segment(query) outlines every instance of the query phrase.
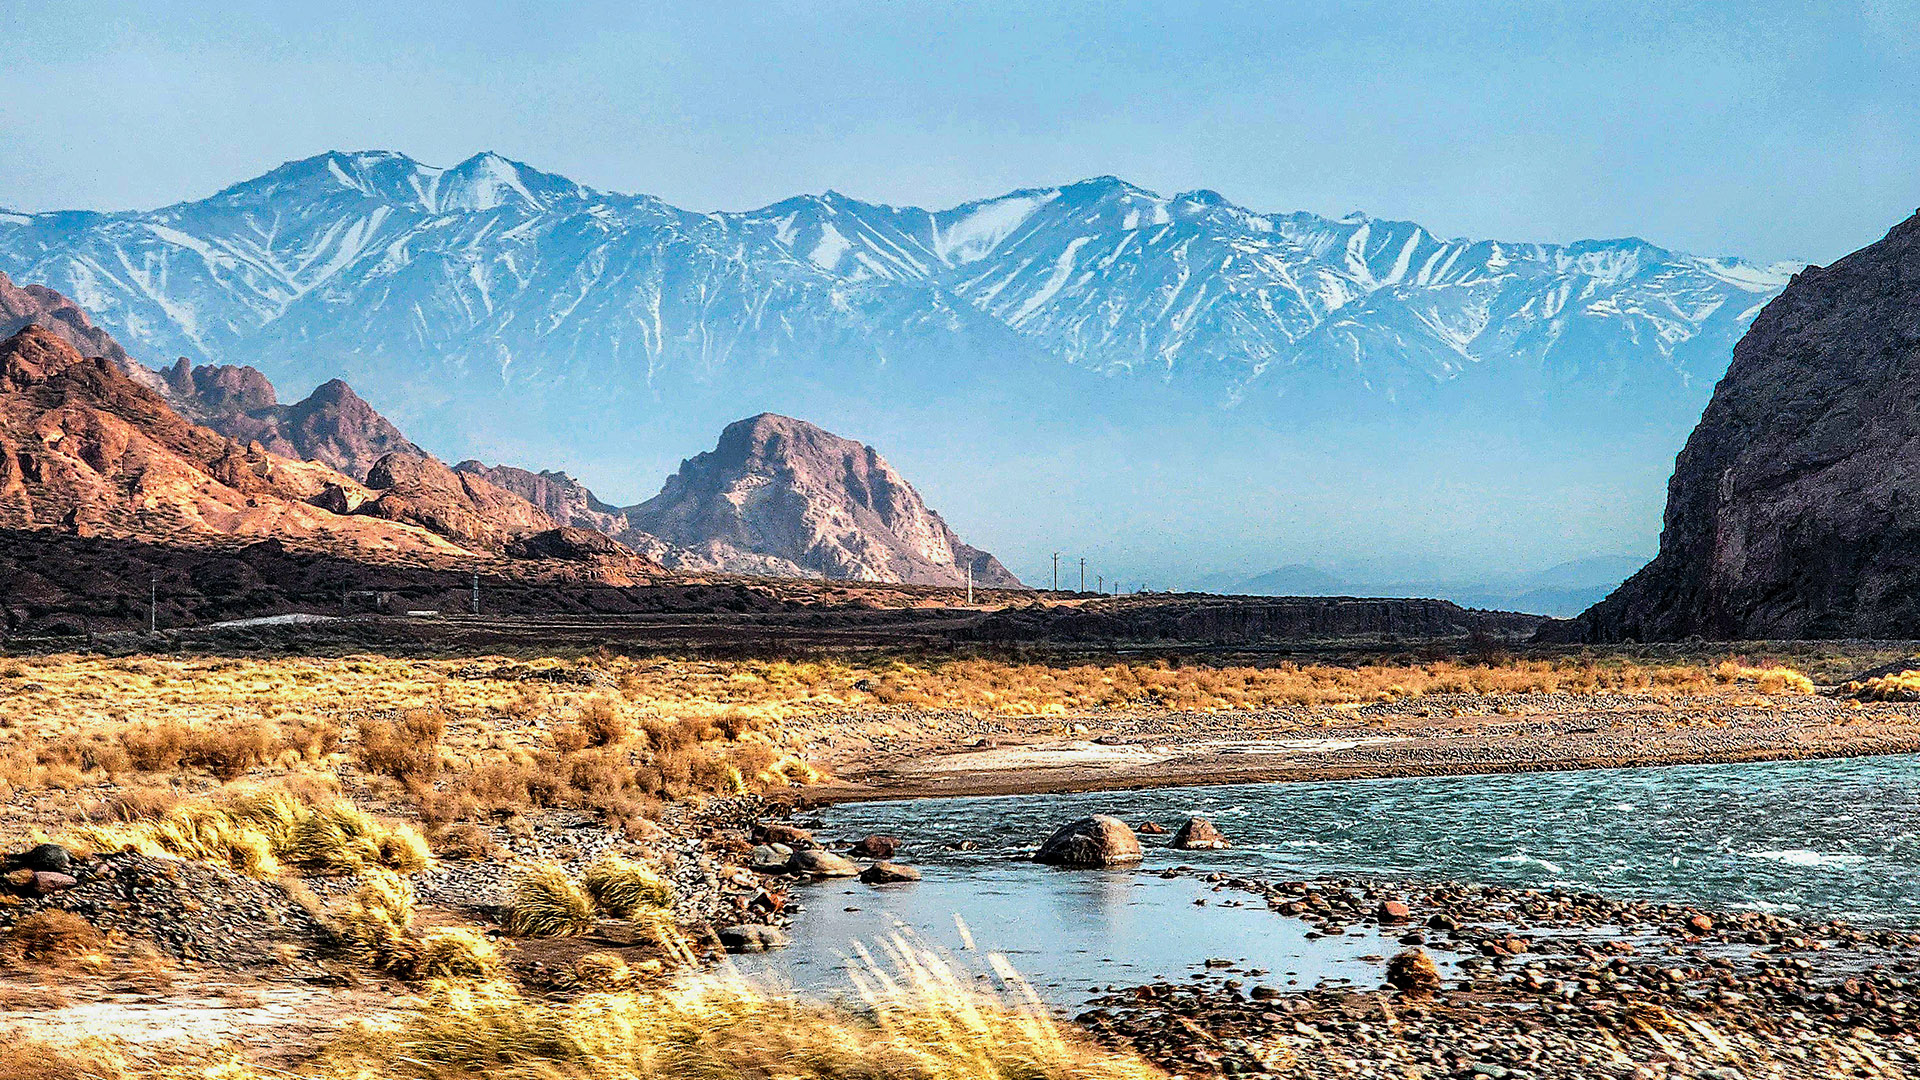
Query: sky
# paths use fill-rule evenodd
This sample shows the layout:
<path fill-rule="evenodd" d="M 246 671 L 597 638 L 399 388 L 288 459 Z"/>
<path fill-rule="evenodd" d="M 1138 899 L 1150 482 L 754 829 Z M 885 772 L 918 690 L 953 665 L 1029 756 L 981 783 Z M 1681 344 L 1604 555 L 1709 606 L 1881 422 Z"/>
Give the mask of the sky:
<path fill-rule="evenodd" d="M 1695 253 L 1825 262 L 1876 239 L 1920 202 L 1920 0 L 1819 3 L 1465 3 L 953 2 L 446 3 L 305 2 L 43 3 L 13 5 L 0 49 L 0 205 L 22 210 L 147 208 L 205 195 L 284 161 L 332 149 L 390 148 L 444 166 L 485 148 L 600 188 L 653 194 L 690 209 L 745 209 L 824 189 L 891 204 L 948 205 L 1007 190 L 1111 173 L 1162 193 L 1208 187 L 1249 208 L 1410 218 L 1443 235 L 1550 241 L 1633 235 Z"/>

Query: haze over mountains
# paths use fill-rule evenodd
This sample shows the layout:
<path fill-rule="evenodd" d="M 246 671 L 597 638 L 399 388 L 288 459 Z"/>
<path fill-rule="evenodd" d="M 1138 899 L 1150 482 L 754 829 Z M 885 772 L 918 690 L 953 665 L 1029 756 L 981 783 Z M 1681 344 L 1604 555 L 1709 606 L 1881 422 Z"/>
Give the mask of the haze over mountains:
<path fill-rule="evenodd" d="M 1537 566 L 1652 546 L 1661 486 L 1677 449 L 1754 312 L 1785 284 L 1788 268 L 1677 253 L 1634 238 L 1557 245 L 1438 239 L 1413 223 L 1246 210 L 1207 190 L 1163 197 L 1112 178 L 1024 190 L 941 211 L 876 206 L 829 191 L 745 213 L 691 213 L 646 196 L 606 193 L 485 153 L 444 171 L 389 152 L 319 154 L 201 199 L 148 212 L 0 214 L 0 271 L 64 291 L 141 357 L 253 365 L 282 386 L 344 378 L 421 443 L 454 457 L 567 469 L 613 497 L 637 498 L 722 424 L 759 411 L 797 416 L 881 442 L 933 500 L 1034 576 L 1049 549 L 1080 550 L 1120 575 L 1165 587 L 1212 572 L 1356 559 L 1389 564 L 1411 579 L 1450 565 Z"/>

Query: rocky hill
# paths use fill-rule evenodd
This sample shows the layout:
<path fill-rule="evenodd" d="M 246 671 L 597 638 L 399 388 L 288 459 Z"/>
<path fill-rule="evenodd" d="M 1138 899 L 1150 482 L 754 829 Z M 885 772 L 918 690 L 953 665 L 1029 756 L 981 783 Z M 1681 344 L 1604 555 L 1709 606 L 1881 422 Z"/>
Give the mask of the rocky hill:
<path fill-rule="evenodd" d="M 392 452 L 424 458 L 426 451 L 415 445 L 340 379 L 328 380 L 299 402 L 282 406 L 268 378 L 252 367 L 227 365 L 195 367 L 185 357 L 162 373 L 175 408 L 191 419 L 244 443 L 257 442 L 275 454 L 320 462 L 363 481 L 377 462 Z"/>
<path fill-rule="evenodd" d="M 1755 320 L 1674 467 L 1658 557 L 1579 620 L 1580 634 L 1595 640 L 1661 640 L 1683 638 L 1920 637 L 1920 214 L 1895 227 L 1884 239 L 1831 265 L 1804 270 Z"/>
<path fill-rule="evenodd" d="M 317 461 L 281 456 L 254 440 L 244 443 L 183 418 L 159 392 L 141 384 L 108 355 L 86 358 L 56 332 L 34 322 L 0 344 L 0 530 L 35 530 L 193 548 L 265 541 L 350 559 L 398 560 L 425 567 L 496 562 L 503 556 L 596 563 L 594 573 L 625 581 L 660 569 L 610 541 L 594 542 L 568 533 L 524 500 L 476 478 L 458 476 L 431 457 L 390 451 L 369 470 L 364 484 Z M 271 400 L 271 388 L 256 385 L 253 377 L 226 368 L 199 388 L 218 405 L 256 405 Z"/>
<path fill-rule="evenodd" d="M 624 512 L 629 528 L 673 546 L 668 565 L 748 573 L 942 585 L 964 584 L 970 565 L 976 586 L 1020 588 L 1020 582 L 991 555 L 966 545 L 875 450 L 802 421 L 765 413 L 727 426 L 714 449 L 685 461 L 655 497 Z"/>

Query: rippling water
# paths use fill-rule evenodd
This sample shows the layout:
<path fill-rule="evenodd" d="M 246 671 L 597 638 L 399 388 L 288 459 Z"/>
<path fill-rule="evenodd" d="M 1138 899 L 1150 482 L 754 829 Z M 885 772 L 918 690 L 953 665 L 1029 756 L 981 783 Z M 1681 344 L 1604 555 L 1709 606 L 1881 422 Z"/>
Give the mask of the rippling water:
<path fill-rule="evenodd" d="M 1192 881 L 1164 882 L 1148 873 L 1059 872 L 1017 860 L 1058 824 L 1095 811 L 1174 827 L 1189 813 L 1210 817 L 1236 845 L 1225 852 L 1174 852 L 1147 836 L 1147 871 L 1181 864 L 1284 879 L 1325 874 L 1575 888 L 1635 897 L 1920 927 L 1920 756 L 1676 767 L 1514 775 L 1223 786 L 1110 793 L 864 803 L 832 808 L 819 818 L 822 840 L 888 832 L 907 842 L 900 857 L 928 873 L 922 884 L 878 889 L 842 882 L 800 890 L 795 948 L 772 963 L 776 971 L 800 984 L 824 985 L 852 939 L 869 940 L 898 925 L 946 946 L 963 943 L 952 917 L 961 914 L 982 948 L 1005 950 L 1038 982 L 1057 986 L 1181 972 L 1211 956 L 1225 956 L 1305 980 L 1362 975 L 1354 966 L 1395 946 L 1376 937 L 1307 942 L 1299 925 L 1256 908 L 1219 908 L 1222 898 Z"/>

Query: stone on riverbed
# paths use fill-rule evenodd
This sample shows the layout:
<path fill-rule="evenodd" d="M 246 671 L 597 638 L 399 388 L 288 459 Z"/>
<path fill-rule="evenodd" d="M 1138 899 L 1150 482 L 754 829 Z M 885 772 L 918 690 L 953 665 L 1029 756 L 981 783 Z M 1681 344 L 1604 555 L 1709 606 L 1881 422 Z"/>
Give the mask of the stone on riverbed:
<path fill-rule="evenodd" d="M 1392 957 L 1388 962 L 1386 978 L 1387 985 L 1407 993 L 1427 993 L 1438 989 L 1441 984 L 1439 972 L 1431 958 L 1423 949 L 1417 947 L 1408 949 Z"/>
<path fill-rule="evenodd" d="M 878 861 L 860 872 L 860 881 L 870 884 L 884 884 L 917 881 L 921 879 L 921 873 L 915 868 L 886 861 Z"/>
<path fill-rule="evenodd" d="M 813 848 L 818 846 L 811 832 L 799 827 L 777 822 L 763 824 L 758 827 L 759 838 L 763 844 L 783 845 L 796 850 Z"/>
<path fill-rule="evenodd" d="M 1173 848 L 1183 850 L 1222 850 L 1230 846 L 1226 838 L 1206 819 L 1197 817 L 1190 817 L 1175 834 L 1171 842 Z"/>
<path fill-rule="evenodd" d="M 767 874 L 780 874 L 789 872 L 792 868 L 795 854 L 792 849 L 782 844 L 763 844 L 755 847 L 751 852 L 750 868 L 757 872 Z"/>
<path fill-rule="evenodd" d="M 1066 824 L 1048 837 L 1034 857 L 1037 862 L 1064 867 L 1095 868 L 1139 863 L 1143 856 L 1137 837 L 1123 821 L 1108 815 L 1095 815 Z"/>
<path fill-rule="evenodd" d="M 790 865 L 793 871 L 820 877 L 851 877 L 859 873 L 858 868 L 849 860 L 821 849 L 804 849 L 793 852 Z"/>
<path fill-rule="evenodd" d="M 895 837 L 883 835 L 868 835 L 851 846 L 851 854 L 857 857 L 884 860 L 890 859 L 897 853 L 899 842 Z"/>
<path fill-rule="evenodd" d="M 757 924 L 743 924 L 722 928 L 717 932 L 720 942 L 729 952 L 756 953 L 788 946 L 792 941 L 785 932 L 776 927 Z"/>

